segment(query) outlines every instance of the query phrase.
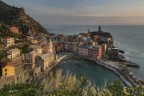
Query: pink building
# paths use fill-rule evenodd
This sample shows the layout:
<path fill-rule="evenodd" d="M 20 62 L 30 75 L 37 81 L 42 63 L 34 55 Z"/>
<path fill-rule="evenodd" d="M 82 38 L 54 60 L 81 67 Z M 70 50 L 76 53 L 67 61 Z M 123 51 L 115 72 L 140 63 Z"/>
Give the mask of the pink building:
<path fill-rule="evenodd" d="M 12 26 L 11 28 L 10 26 L 10 31 L 14 33 L 19 33 L 19 31 L 18 27 Z"/>
<path fill-rule="evenodd" d="M 102 57 L 102 46 L 100 45 L 96 45 L 94 46 L 90 46 L 88 49 L 88 57 L 94 60 L 100 60 Z"/>

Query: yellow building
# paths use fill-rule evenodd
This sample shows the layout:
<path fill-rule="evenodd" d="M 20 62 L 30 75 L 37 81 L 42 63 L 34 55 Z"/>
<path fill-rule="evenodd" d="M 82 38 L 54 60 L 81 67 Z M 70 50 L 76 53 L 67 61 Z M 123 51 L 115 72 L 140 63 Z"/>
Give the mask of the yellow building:
<path fill-rule="evenodd" d="M 31 43 L 34 44 L 38 44 L 38 40 L 33 39 L 32 41 L 31 39 Z"/>
<path fill-rule="evenodd" d="M 13 63 L 12 62 L 8 62 L 3 66 L 2 67 L 2 76 L 10 76 L 15 75 L 15 67 Z"/>

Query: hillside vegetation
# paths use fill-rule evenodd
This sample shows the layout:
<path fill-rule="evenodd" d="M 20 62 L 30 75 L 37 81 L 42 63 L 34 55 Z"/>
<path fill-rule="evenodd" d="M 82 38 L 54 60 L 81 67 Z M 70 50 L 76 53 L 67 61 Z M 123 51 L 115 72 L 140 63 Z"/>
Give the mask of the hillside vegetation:
<path fill-rule="evenodd" d="M 7 25 L 11 26 L 15 26 L 19 27 L 20 31 L 24 34 L 27 34 L 28 32 L 35 33 L 41 33 L 48 34 L 47 30 L 36 21 L 28 15 L 26 14 L 24 9 L 23 8 L 19 8 L 12 6 L 9 5 L 0 0 L 0 22 L 2 22 L 6 24 Z"/>
<path fill-rule="evenodd" d="M 144 96 L 144 91 L 143 86 L 137 87 L 123 87 L 121 83 L 118 80 L 110 84 L 108 84 L 104 87 L 103 88 L 99 88 L 93 85 L 91 85 L 91 82 L 85 78 L 81 77 L 77 78 L 75 75 L 69 74 L 68 74 L 65 76 L 62 75 L 62 71 L 60 69 L 59 72 L 58 70 L 54 76 L 53 72 L 49 77 L 48 75 L 47 79 L 43 79 L 39 84 L 15 84 L 3 86 L 5 87 L 0 90 L 0 96 Z"/>

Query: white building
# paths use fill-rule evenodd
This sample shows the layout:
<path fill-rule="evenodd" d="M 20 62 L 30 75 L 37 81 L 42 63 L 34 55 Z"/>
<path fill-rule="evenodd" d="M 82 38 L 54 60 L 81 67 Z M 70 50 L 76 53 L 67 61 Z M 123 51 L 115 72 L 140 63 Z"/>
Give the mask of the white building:
<path fill-rule="evenodd" d="M 5 37 L 7 38 L 3 38 L 2 37 L 1 42 L 5 44 L 6 47 L 9 47 L 15 44 L 15 42 L 14 38 L 10 37 Z"/>
<path fill-rule="evenodd" d="M 6 52 L 7 53 L 7 57 L 8 59 L 12 59 L 20 56 L 20 50 L 17 48 L 13 49 L 12 49 Z"/>
<path fill-rule="evenodd" d="M 38 48 L 26 54 L 24 54 L 24 59 L 26 63 L 32 63 L 32 68 L 36 67 L 35 66 L 35 59 L 36 57 L 41 55 L 42 53 L 42 48 L 40 48 L 42 47 Z"/>
<path fill-rule="evenodd" d="M 36 63 L 37 67 L 41 67 L 42 71 L 45 71 L 45 69 L 50 67 L 51 65 L 51 63 L 52 65 L 55 59 L 55 54 L 54 54 L 50 52 L 47 53 L 37 57 L 36 59 Z"/>
<path fill-rule="evenodd" d="M 49 52 L 53 53 L 54 49 L 53 51 L 53 43 L 50 39 L 49 44 Z"/>

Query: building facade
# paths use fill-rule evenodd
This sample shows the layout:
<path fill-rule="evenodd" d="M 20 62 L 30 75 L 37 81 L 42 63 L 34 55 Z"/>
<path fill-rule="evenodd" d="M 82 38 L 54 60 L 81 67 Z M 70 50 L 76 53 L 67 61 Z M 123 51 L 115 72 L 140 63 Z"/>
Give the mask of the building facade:
<path fill-rule="evenodd" d="M 88 57 L 94 60 L 98 60 L 99 61 L 102 57 L 102 46 L 100 45 L 96 45 L 94 46 L 90 46 L 88 49 Z"/>
<path fill-rule="evenodd" d="M 82 46 L 80 47 L 79 48 L 79 55 L 83 56 L 88 57 L 88 47 L 86 46 Z"/>
<path fill-rule="evenodd" d="M 105 55 L 107 50 L 107 44 L 102 44 L 101 47 L 102 45 L 102 49 L 103 55 Z"/>
<path fill-rule="evenodd" d="M 8 59 L 12 59 L 20 56 L 20 50 L 17 48 L 13 49 L 12 49 L 6 52 L 7 53 L 7 57 Z"/>
<path fill-rule="evenodd" d="M 15 75 L 15 67 L 13 63 L 11 62 L 5 62 L 7 63 L 3 64 L 2 69 L 2 76 L 11 76 Z"/>
<path fill-rule="evenodd" d="M 14 38 L 10 37 L 5 37 L 7 38 L 2 38 L 1 41 L 6 47 L 9 47 L 15 44 L 15 42 Z"/>
<path fill-rule="evenodd" d="M 41 67 L 41 70 L 44 71 L 45 71 L 47 67 L 48 69 L 51 65 L 52 67 L 53 62 L 54 64 L 55 58 L 56 57 L 54 53 L 49 52 L 40 56 L 36 57 L 36 67 Z"/>
<path fill-rule="evenodd" d="M 9 28 L 11 32 L 15 33 L 19 33 L 19 31 L 18 27 L 13 26 Z"/>
<path fill-rule="evenodd" d="M 24 54 L 24 59 L 26 63 L 32 63 L 32 68 L 36 67 L 35 66 L 35 59 L 36 57 L 41 55 L 43 52 L 42 48 L 40 48 L 42 47 L 38 48 L 26 54 Z"/>
<path fill-rule="evenodd" d="M 58 43 L 57 46 L 57 53 L 60 53 L 64 51 L 65 49 L 65 44 L 63 43 Z"/>

